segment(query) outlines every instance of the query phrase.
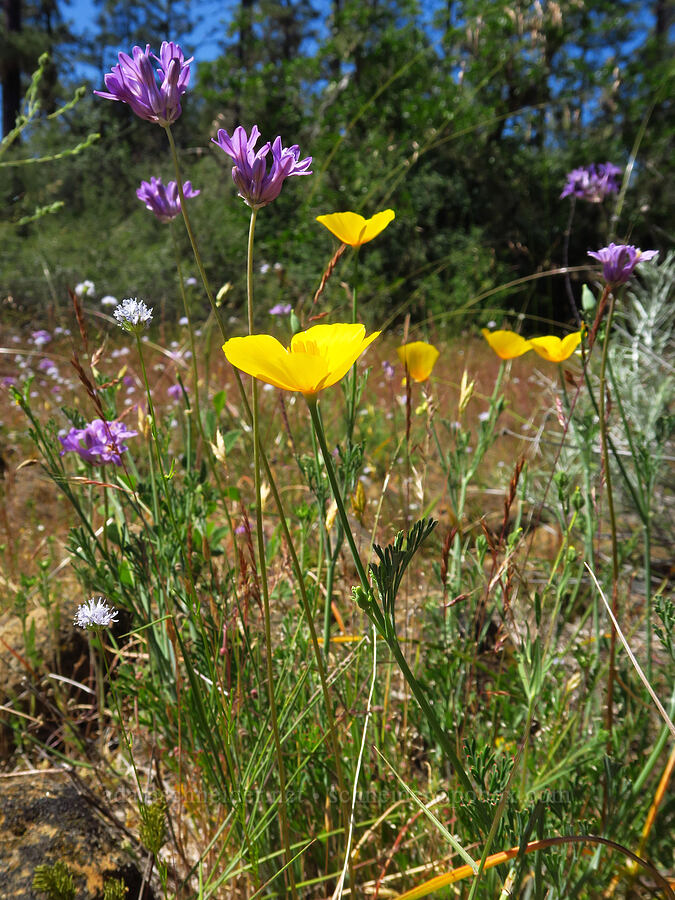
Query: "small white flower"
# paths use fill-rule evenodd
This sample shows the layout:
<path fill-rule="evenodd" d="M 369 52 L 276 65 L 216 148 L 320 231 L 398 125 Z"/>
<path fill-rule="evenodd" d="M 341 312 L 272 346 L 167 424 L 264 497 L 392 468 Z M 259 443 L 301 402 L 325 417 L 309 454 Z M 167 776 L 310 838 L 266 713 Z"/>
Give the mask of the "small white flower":
<path fill-rule="evenodd" d="M 118 612 L 113 607 L 109 607 L 102 596 L 96 598 L 92 598 L 85 603 L 79 606 L 74 620 L 74 624 L 79 627 L 85 629 L 96 627 L 107 627 L 117 620 Z"/>
<path fill-rule="evenodd" d="M 84 297 L 95 297 L 95 284 L 90 280 L 84 280 L 83 282 L 76 285 L 74 291 L 77 297 L 81 299 Z"/>
<path fill-rule="evenodd" d="M 115 309 L 113 314 L 122 328 L 130 332 L 140 332 L 152 319 L 152 308 L 150 308 L 142 301 L 135 298 L 125 298 Z"/>
<path fill-rule="evenodd" d="M 106 307 L 117 306 L 118 302 L 117 298 L 111 295 L 106 295 L 101 298 L 100 302 L 102 306 Z"/>
<path fill-rule="evenodd" d="M 186 286 L 194 286 L 198 284 L 197 278 L 193 277 L 187 277 L 185 281 Z"/>

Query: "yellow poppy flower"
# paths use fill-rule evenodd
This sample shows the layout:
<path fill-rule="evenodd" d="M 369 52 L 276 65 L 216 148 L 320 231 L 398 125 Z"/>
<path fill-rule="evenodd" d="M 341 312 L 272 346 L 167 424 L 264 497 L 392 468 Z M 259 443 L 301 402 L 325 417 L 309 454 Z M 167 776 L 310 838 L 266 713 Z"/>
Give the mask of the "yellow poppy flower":
<path fill-rule="evenodd" d="M 490 332 L 488 329 L 482 329 L 482 333 L 485 338 L 492 349 L 501 359 L 506 360 L 518 357 L 529 351 L 531 348 L 530 342 L 517 333 L 507 330 L 498 330 Z"/>
<path fill-rule="evenodd" d="M 370 241 L 382 232 L 395 217 L 395 212 L 389 209 L 378 213 L 368 219 L 354 212 L 342 212 L 318 216 L 316 220 L 322 224 L 337 237 L 340 241 L 353 247 L 358 247 Z"/>
<path fill-rule="evenodd" d="M 242 371 L 264 382 L 289 391 L 298 391 L 309 397 L 335 384 L 342 379 L 369 345 L 381 332 L 375 332 L 366 338 L 364 326 L 359 324 L 320 324 L 294 335 L 289 348 L 285 348 L 277 339 L 269 335 L 252 335 L 230 339 L 222 347 L 229 362 Z"/>
<path fill-rule="evenodd" d="M 579 331 L 570 334 L 561 340 L 559 337 L 551 335 L 533 338 L 529 341 L 532 347 L 542 358 L 552 362 L 560 362 L 569 358 L 581 342 L 582 333 Z"/>
<path fill-rule="evenodd" d="M 418 382 L 422 382 L 428 379 L 439 356 L 439 351 L 432 345 L 421 341 L 417 341 L 401 346 L 397 348 L 397 353 L 402 364 L 406 367 L 408 372 L 413 379 Z"/>

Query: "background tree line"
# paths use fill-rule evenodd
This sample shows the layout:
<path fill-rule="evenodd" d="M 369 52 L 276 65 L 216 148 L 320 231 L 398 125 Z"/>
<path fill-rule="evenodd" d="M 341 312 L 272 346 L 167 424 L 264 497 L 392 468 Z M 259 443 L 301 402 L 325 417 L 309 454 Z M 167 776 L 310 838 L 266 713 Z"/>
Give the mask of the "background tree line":
<path fill-rule="evenodd" d="M 314 158 L 312 177 L 292 181 L 257 221 L 257 265 L 269 264 L 267 296 L 309 306 L 320 275 L 334 248 L 329 234 L 313 221 L 317 214 L 349 208 L 367 215 L 391 205 L 397 222 L 361 255 L 362 304 L 381 320 L 412 312 L 419 320 L 431 315 L 454 326 L 500 317 L 495 309 L 525 309 L 531 315 L 567 322 L 570 312 L 562 278 L 534 279 L 465 310 L 466 304 L 497 286 L 562 265 L 570 202 L 558 199 L 569 169 L 606 160 L 625 166 L 636 152 L 630 185 L 617 222 L 612 219 L 614 204 L 577 204 L 569 248 L 570 265 L 587 263 L 586 252 L 616 238 L 662 251 L 672 245 L 673 5 L 665 0 L 565 0 L 546 2 L 476 0 L 417 3 L 412 0 L 246 0 L 215 11 L 195 3 L 100 1 L 85 37 L 77 39 L 66 27 L 56 0 L 4 0 L 0 50 L 4 133 L 11 128 L 29 76 L 41 51 L 50 52 L 50 63 L 39 90 L 45 115 L 71 94 L 84 64 L 101 74 L 87 87 L 100 88 L 119 50 L 173 38 L 195 57 L 191 86 L 174 130 L 187 177 L 202 193 L 190 205 L 212 283 L 233 285 L 225 300 L 235 315 L 242 307 L 247 209 L 236 199 L 227 158 L 209 141 L 218 129 L 258 123 L 264 139 L 281 138 Z M 98 99 L 88 90 L 84 99 L 64 115 L 35 123 L 5 155 L 4 162 L 52 153 L 97 131 L 102 136 L 86 153 L 45 164 L 0 168 L 0 294 L 7 308 L 34 311 L 65 297 L 65 287 L 90 277 L 100 293 L 143 297 L 172 314 L 178 308 L 171 240 L 134 194 L 141 179 L 174 177 L 163 131 L 134 117 L 126 106 Z M 223 51 L 206 61 L 189 38 L 202 15 Z M 331 282 L 323 303 L 337 312 L 350 304 L 338 277 Z M 58 213 L 18 224 L 57 199 L 66 203 Z"/>

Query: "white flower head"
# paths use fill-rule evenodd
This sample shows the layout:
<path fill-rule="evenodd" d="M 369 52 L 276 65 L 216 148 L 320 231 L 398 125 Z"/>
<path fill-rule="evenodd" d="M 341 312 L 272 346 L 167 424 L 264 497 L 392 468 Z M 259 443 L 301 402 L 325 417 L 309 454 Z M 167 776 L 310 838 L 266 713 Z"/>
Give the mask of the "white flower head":
<path fill-rule="evenodd" d="M 106 295 L 100 299 L 101 305 L 106 307 L 113 306 L 118 306 L 118 299 L 111 295 Z"/>
<path fill-rule="evenodd" d="M 152 308 L 150 308 L 141 300 L 134 298 L 126 298 L 115 309 L 113 314 L 121 327 L 130 332 L 138 333 L 144 329 L 147 324 L 152 320 Z"/>
<path fill-rule="evenodd" d="M 74 624 L 79 627 L 85 629 L 97 627 L 107 627 L 117 620 L 118 612 L 112 607 L 108 606 L 103 597 L 99 596 L 98 598 L 92 598 L 85 603 L 79 606 L 74 620 Z"/>
<path fill-rule="evenodd" d="M 74 289 L 75 294 L 80 300 L 84 297 L 95 297 L 95 284 L 90 280 L 84 280 L 83 282 L 76 285 Z"/>

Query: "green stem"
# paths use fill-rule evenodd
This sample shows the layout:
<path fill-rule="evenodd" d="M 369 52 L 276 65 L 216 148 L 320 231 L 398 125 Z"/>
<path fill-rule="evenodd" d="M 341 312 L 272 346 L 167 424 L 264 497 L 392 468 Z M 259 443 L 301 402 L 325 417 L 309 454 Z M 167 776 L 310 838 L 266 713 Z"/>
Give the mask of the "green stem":
<path fill-rule="evenodd" d="M 328 684 L 304 583 L 301 570 L 292 540 L 276 483 L 264 450 L 256 439 L 255 447 L 264 466 L 278 512 L 300 590 L 303 606 L 310 630 L 312 642 L 320 677 L 328 719 L 337 776 L 341 797 L 346 796 L 343 787 L 343 779 L 333 713 L 331 704 Z M 166 131 L 174 164 L 183 218 L 203 284 L 212 309 L 213 316 L 219 327 L 223 340 L 227 340 L 227 335 L 217 310 L 215 300 L 205 271 L 187 212 L 182 184 L 182 178 L 176 148 L 171 131 L 168 127 Z M 253 423 L 253 415 L 246 396 L 239 372 L 235 368 L 234 372 L 245 416 L 249 422 Z M 252 308 L 252 278 L 250 276 L 247 297 Z M 249 252 L 247 271 L 252 277 L 252 253 Z M 344 815 L 344 826 L 346 831 L 349 819 L 349 811 L 347 806 Z M 253 235 L 250 228 L 249 245 L 251 244 Z M 288 860 L 288 845 L 286 851 Z"/>
<path fill-rule="evenodd" d="M 615 306 L 615 297 L 613 291 L 610 295 L 610 304 L 606 322 L 599 380 L 599 411 L 602 457 L 605 478 L 611 541 L 612 563 L 612 612 L 618 619 L 618 588 L 619 570 L 616 522 L 611 477 L 606 416 L 606 374 L 611 327 Z M 611 745 L 613 718 L 613 695 L 615 675 L 616 631 L 612 627 L 610 641 L 610 653 L 607 694 L 607 713 L 608 745 Z"/>
<path fill-rule="evenodd" d="M 388 644 L 412 692 L 442 748 L 463 787 L 470 795 L 469 799 L 473 797 L 474 787 L 464 769 L 455 749 L 452 745 L 446 732 L 441 725 L 433 709 L 427 699 L 422 688 L 409 667 L 395 636 L 388 640 Z"/>
<path fill-rule="evenodd" d="M 197 417 L 200 434 L 202 433 L 199 389 L 196 350 L 194 336 L 194 330 L 191 317 L 184 284 L 179 248 L 173 223 L 170 223 L 170 227 L 180 290 L 185 314 L 187 321 L 190 346 L 192 357 L 192 366 L 194 386 L 195 409 Z"/>
<path fill-rule="evenodd" d="M 219 326 L 223 340 L 227 339 L 226 331 L 218 313 L 215 301 L 198 248 L 189 217 L 185 200 L 181 171 L 174 139 L 170 127 L 166 125 L 165 130 L 169 143 L 174 166 L 183 219 L 200 275 L 215 319 Z"/>
<path fill-rule="evenodd" d="M 411 689 L 434 733 L 451 763 L 461 783 L 466 790 L 473 793 L 474 788 L 463 767 L 447 735 L 443 729 L 418 682 L 409 667 L 399 647 L 395 634 L 384 633 L 385 624 L 379 617 L 370 616 L 373 622 L 386 639 L 408 684 Z M 367 594 L 371 593 L 370 585 L 354 539 L 343 502 L 317 407 L 317 398 L 307 394 L 306 399 L 313 425 L 322 453 L 327 473 L 339 514 L 362 588 Z"/>
<path fill-rule="evenodd" d="M 164 470 L 163 457 L 156 425 L 156 418 L 142 348 L 142 343 L 139 332 L 135 331 L 136 341 L 148 406 L 152 435 L 158 462 L 159 469 L 162 480 L 162 486 L 166 497 L 167 507 L 173 528 L 180 546 L 182 542 L 182 538 L 175 517 L 173 507 L 169 494 L 168 481 Z"/>
<path fill-rule="evenodd" d="M 254 454 L 254 467 L 256 510 L 256 530 L 260 575 L 263 601 L 267 680 L 270 715 L 275 747 L 278 769 L 280 792 L 280 824 L 292 897 L 297 898 L 297 892 L 292 862 L 293 857 L 290 844 L 286 791 L 286 779 L 276 706 L 270 607 L 263 522 L 261 483 L 260 432 L 258 395 L 258 382 L 253 378 L 252 389 L 252 407 Z M 257 208 L 251 211 L 247 250 L 247 304 L 249 333 L 253 334 L 253 250 Z"/>
<path fill-rule="evenodd" d="M 331 698 L 325 666 L 322 657 L 312 613 L 307 595 L 302 569 L 290 533 L 278 490 L 266 457 L 262 454 L 271 490 L 280 519 L 281 526 L 299 589 L 304 614 L 309 628 L 312 645 L 318 670 L 327 717 L 332 751 L 334 758 L 342 808 L 343 827 L 347 835 L 350 821 L 350 811 L 344 784 L 339 747 Z M 353 861 L 350 855 L 349 863 L 350 883 L 355 886 Z"/>
<path fill-rule="evenodd" d="M 189 339 L 192 356 L 192 365 L 194 388 L 194 405 L 198 429 L 202 444 L 215 480 L 222 507 L 224 511 L 230 534 L 234 542 L 234 527 L 225 496 L 224 487 L 211 448 L 210 442 L 205 432 L 201 411 L 199 384 L 196 347 L 194 337 L 194 328 L 186 295 L 178 243 L 173 223 L 170 223 L 170 227 L 180 288 L 185 314 L 188 324 Z M 240 561 L 235 552 L 234 556 L 236 572 L 238 577 Z M 208 384 L 205 391 L 208 398 Z"/>
<path fill-rule="evenodd" d="M 328 449 L 322 424 L 317 405 L 317 399 L 315 395 L 305 395 L 313 425 L 321 450 L 326 470 L 338 511 L 349 546 L 361 585 L 366 592 L 370 591 L 370 587 L 366 572 L 360 557 L 348 519 L 330 454 Z"/>
<path fill-rule="evenodd" d="M 651 681 L 652 671 L 652 630 L 651 626 L 652 614 L 651 555 L 651 498 L 652 494 L 649 475 L 648 471 L 642 472 L 639 464 L 640 456 L 632 437 L 632 430 L 628 421 L 621 398 L 621 394 L 610 361 L 608 361 L 608 371 L 627 440 L 634 463 L 636 480 L 636 490 L 640 498 L 640 503 L 638 510 L 643 525 L 644 545 L 643 553 L 645 573 L 646 627 L 646 647 L 647 663 L 646 670 L 647 678 Z M 646 476 L 643 485 L 642 475 Z"/>
<path fill-rule="evenodd" d="M 348 413 L 348 427 L 347 431 L 348 445 L 351 449 L 355 424 L 356 406 L 357 380 L 357 364 L 355 363 L 352 369 L 351 376 L 351 391 L 349 408 Z M 359 273 L 359 253 L 357 247 L 354 252 L 355 253 L 354 272 L 354 282 L 352 296 L 352 323 L 357 323 L 357 297 Z"/>

